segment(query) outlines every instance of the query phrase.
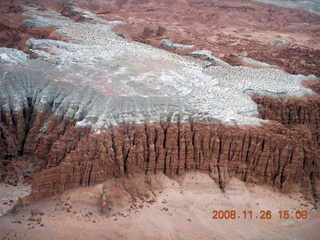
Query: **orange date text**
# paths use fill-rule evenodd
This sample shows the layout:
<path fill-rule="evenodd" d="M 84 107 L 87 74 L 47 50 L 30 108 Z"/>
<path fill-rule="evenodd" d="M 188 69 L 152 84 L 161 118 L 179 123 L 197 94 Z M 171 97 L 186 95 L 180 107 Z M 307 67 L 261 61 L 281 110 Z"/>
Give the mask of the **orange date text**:
<path fill-rule="evenodd" d="M 309 213 L 305 210 L 297 210 L 293 211 L 285 210 L 276 211 L 272 212 L 271 210 L 262 210 L 255 212 L 251 210 L 238 211 L 234 210 L 213 210 L 212 214 L 212 219 L 233 219 L 231 220 L 238 219 L 253 219 L 266 220 L 275 218 L 280 219 L 307 219 Z"/>

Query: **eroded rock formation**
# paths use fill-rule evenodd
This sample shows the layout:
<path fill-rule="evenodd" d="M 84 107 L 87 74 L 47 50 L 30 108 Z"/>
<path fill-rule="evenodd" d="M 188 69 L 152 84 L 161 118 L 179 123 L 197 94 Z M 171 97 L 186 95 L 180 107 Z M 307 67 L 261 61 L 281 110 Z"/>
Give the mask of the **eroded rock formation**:
<path fill-rule="evenodd" d="M 20 154 L 34 153 L 46 164 L 34 177 L 32 181 L 32 197 L 37 199 L 54 195 L 72 187 L 91 185 L 113 177 L 129 177 L 133 174 L 152 174 L 160 170 L 171 177 L 177 174 L 182 174 L 186 171 L 195 170 L 208 172 L 223 188 L 230 178 L 235 176 L 246 182 L 273 185 L 287 192 L 293 184 L 302 183 L 315 194 L 319 194 L 319 159 L 318 154 L 319 146 L 312 132 L 306 125 L 300 125 L 287 128 L 276 122 L 271 122 L 259 127 L 250 127 L 244 128 L 210 124 L 191 123 L 187 124 L 154 123 L 139 125 L 124 125 L 101 134 L 96 134 L 89 128 L 75 127 L 76 120 L 55 116 L 49 113 L 39 112 L 30 113 L 30 109 L 26 109 L 22 112 L 1 112 L 1 156 L 16 157 Z M 49 123 L 45 133 L 41 130 L 45 122 Z M 276 100 L 271 107 L 279 106 Z M 309 120 L 312 115 L 305 114 Z"/>
<path fill-rule="evenodd" d="M 315 76 L 307 77 L 287 74 L 279 69 L 259 69 L 225 66 L 205 68 L 202 62 L 189 58 L 185 58 L 120 38 L 110 29 L 118 23 L 109 23 L 82 9 L 66 5 L 63 11 L 64 16 L 41 10 L 41 15 L 47 14 L 45 21 L 59 27 L 59 31 L 69 42 L 28 39 L 26 53 L 37 59 L 31 61 L 25 53 L 5 48 L 1 48 L 0 131 L 0 157 L 2 161 L 2 179 L 9 180 L 7 162 L 17 159 L 36 159 L 33 168 L 35 173 L 30 180 L 32 185 L 31 201 L 51 196 L 74 187 L 91 185 L 110 178 L 129 177 L 135 174 L 153 174 L 160 171 L 171 177 L 195 170 L 207 172 L 223 189 L 231 177 L 236 177 L 246 182 L 272 185 L 288 193 L 293 185 L 299 185 L 306 194 L 320 195 L 319 127 L 320 122 L 318 81 Z M 30 24 L 37 23 L 37 10 L 28 6 L 26 11 L 32 18 Z M 311 90 L 301 85 L 302 80 L 311 80 Z M 74 17 L 78 22 L 71 21 L 69 17 Z"/>

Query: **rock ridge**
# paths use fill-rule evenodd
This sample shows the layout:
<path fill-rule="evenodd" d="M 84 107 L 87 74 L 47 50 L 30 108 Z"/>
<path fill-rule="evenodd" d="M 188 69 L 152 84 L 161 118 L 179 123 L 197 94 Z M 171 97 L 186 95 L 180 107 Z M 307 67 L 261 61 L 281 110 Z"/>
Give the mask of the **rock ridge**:
<path fill-rule="evenodd" d="M 54 26 L 69 42 L 44 39 L 31 39 L 27 40 L 28 54 L 0 47 L 1 60 L 0 74 L 0 158 L 6 160 L 33 154 L 41 163 L 31 181 L 32 186 L 31 201 L 61 193 L 73 187 L 93 185 L 109 178 L 131 177 L 136 174 L 148 175 L 160 172 L 172 177 L 188 171 L 205 171 L 223 188 L 233 176 L 249 183 L 268 184 L 287 192 L 296 184 L 300 184 L 303 191 L 316 197 L 320 195 L 319 124 L 320 119 L 318 79 L 314 76 L 291 75 L 279 69 L 256 69 L 244 67 L 220 66 L 203 67 L 203 63 L 189 57 L 183 57 L 142 44 L 128 41 L 120 37 L 111 30 L 118 23 L 106 21 L 93 14 L 66 5 L 66 17 L 54 12 L 25 7 L 25 14 L 32 18 L 28 23 L 37 26 L 41 15 L 41 22 Z M 310 80 L 312 88 L 303 87 L 304 80 Z M 77 22 L 68 18 L 70 11 L 74 12 Z"/>
<path fill-rule="evenodd" d="M 290 129 L 277 122 L 265 123 L 259 127 L 246 127 L 226 126 L 219 124 L 189 123 L 181 124 L 164 122 L 160 123 L 148 123 L 137 125 L 125 124 L 98 134 L 88 127 L 76 127 L 76 120 L 61 116 L 57 116 L 49 112 L 32 112 L 30 108 L 20 112 L 1 112 L 0 133 L 1 131 L 0 156 L 13 158 L 23 154 L 33 153 L 46 164 L 33 176 L 31 197 L 35 199 L 52 196 L 70 188 L 95 184 L 110 178 L 130 177 L 136 174 L 143 174 L 147 175 L 162 172 L 171 177 L 182 174 L 187 171 L 200 171 L 207 172 L 223 189 L 231 177 L 236 177 L 247 183 L 268 184 L 289 192 L 291 186 L 302 182 L 307 186 L 306 191 L 319 195 L 319 146 L 314 140 L 313 135 L 307 127 L 297 126 Z M 43 122 L 48 122 L 47 131 L 43 131 Z M 26 131 L 25 123 L 30 124 L 30 128 Z"/>

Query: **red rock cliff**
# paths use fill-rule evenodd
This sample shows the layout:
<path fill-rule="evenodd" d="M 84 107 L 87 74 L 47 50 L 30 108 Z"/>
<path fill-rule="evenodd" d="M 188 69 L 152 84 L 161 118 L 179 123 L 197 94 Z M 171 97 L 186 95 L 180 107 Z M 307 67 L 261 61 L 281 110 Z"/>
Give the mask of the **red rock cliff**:
<path fill-rule="evenodd" d="M 193 170 L 206 171 L 217 181 L 222 189 L 230 178 L 235 176 L 244 181 L 260 184 L 268 184 L 278 187 L 287 192 L 294 183 L 301 183 L 306 192 L 312 192 L 319 195 L 319 139 L 319 135 L 310 119 L 319 119 L 319 111 L 314 102 L 307 101 L 305 108 L 300 115 L 307 119 L 304 124 L 290 124 L 286 126 L 276 121 L 272 121 L 259 127 L 249 127 L 243 128 L 199 123 L 179 124 L 160 123 L 139 125 L 124 125 L 101 134 L 96 134 L 88 128 L 80 128 L 75 126 L 76 120 L 52 115 L 51 113 L 37 112 L 32 113 L 29 108 L 21 112 L 1 112 L 0 119 L 0 131 L 1 135 L 0 146 L 0 153 L 2 157 L 7 156 L 13 157 L 24 154 L 31 153 L 36 154 L 46 165 L 35 175 L 32 181 L 32 198 L 37 199 L 51 196 L 73 187 L 90 185 L 103 181 L 108 178 L 125 176 L 129 177 L 135 173 L 148 175 L 162 170 L 166 175 L 171 176 Z M 275 115 L 282 104 L 289 105 L 287 112 L 293 116 L 290 101 L 279 100 L 261 97 L 259 101 L 263 103 L 269 101 L 269 112 L 274 111 Z M 47 129 L 44 133 L 40 127 L 47 123 Z M 261 115 L 265 114 L 262 108 Z"/>

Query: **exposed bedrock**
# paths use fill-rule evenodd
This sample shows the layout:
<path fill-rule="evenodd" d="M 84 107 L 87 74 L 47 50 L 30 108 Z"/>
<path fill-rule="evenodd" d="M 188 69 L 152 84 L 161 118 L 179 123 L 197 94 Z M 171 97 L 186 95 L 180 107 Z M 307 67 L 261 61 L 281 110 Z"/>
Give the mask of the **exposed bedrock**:
<path fill-rule="evenodd" d="M 319 146 L 319 100 L 318 79 L 314 76 L 291 75 L 279 69 L 258 69 L 243 67 L 219 66 L 203 67 L 203 61 L 177 55 L 142 44 L 125 40 L 112 31 L 112 27 L 120 22 L 108 22 L 87 11 L 68 6 L 88 21 L 74 21 L 57 13 L 38 10 L 24 5 L 26 15 L 31 17 L 30 24 L 49 23 L 56 27 L 68 42 L 45 39 L 29 39 L 26 43 L 29 55 L 14 49 L 0 48 L 0 180 L 8 181 L 8 171 L 11 159 L 19 165 L 19 158 L 28 161 L 32 158 L 36 165 L 32 169 L 32 191 L 30 198 L 34 200 L 60 193 L 69 188 L 91 185 L 111 178 L 130 177 L 135 174 L 149 175 L 160 171 L 171 177 L 195 170 L 207 172 L 223 189 L 231 177 L 236 177 L 246 182 L 272 185 L 287 192 L 297 185 L 307 194 L 320 195 Z M 302 86 L 300 82 L 309 80 L 313 90 Z M 26 180 L 22 174 L 19 179 Z"/>
<path fill-rule="evenodd" d="M 298 125 L 288 129 L 278 122 L 266 123 L 259 127 L 248 127 L 244 128 L 200 123 L 149 123 L 138 125 L 123 125 L 100 134 L 96 134 L 89 127 L 79 127 L 75 126 L 77 120 L 55 115 L 49 112 L 32 112 L 32 108 L 27 108 L 20 112 L 1 111 L 0 126 L 1 138 L 0 142 L 1 158 L 10 156 L 12 158 L 24 154 L 33 153 L 45 163 L 43 168 L 35 175 L 32 181 L 32 199 L 38 199 L 60 193 L 70 188 L 95 184 L 109 178 L 129 177 L 135 174 L 152 174 L 161 171 L 170 176 L 182 174 L 186 171 L 195 170 L 207 172 L 223 188 L 230 178 L 234 176 L 246 182 L 261 184 L 268 184 L 279 188 L 287 193 L 294 184 L 301 183 L 302 191 L 319 195 L 319 146 L 315 140 L 312 131 L 305 125 Z M 43 131 L 44 124 L 47 123 L 47 130 Z"/>
<path fill-rule="evenodd" d="M 286 127 L 290 129 L 297 128 L 307 128 L 312 136 L 314 144 L 316 144 L 319 148 L 320 144 L 320 132 L 319 128 L 320 124 L 320 99 L 319 95 L 320 89 L 320 85 L 318 81 L 310 86 L 313 91 L 318 94 L 308 98 L 276 98 L 268 96 L 262 96 L 256 95 L 252 96 L 253 100 L 259 105 L 259 117 L 263 119 L 273 120 L 278 122 L 282 124 Z M 305 137 L 302 134 L 301 137 Z"/>

